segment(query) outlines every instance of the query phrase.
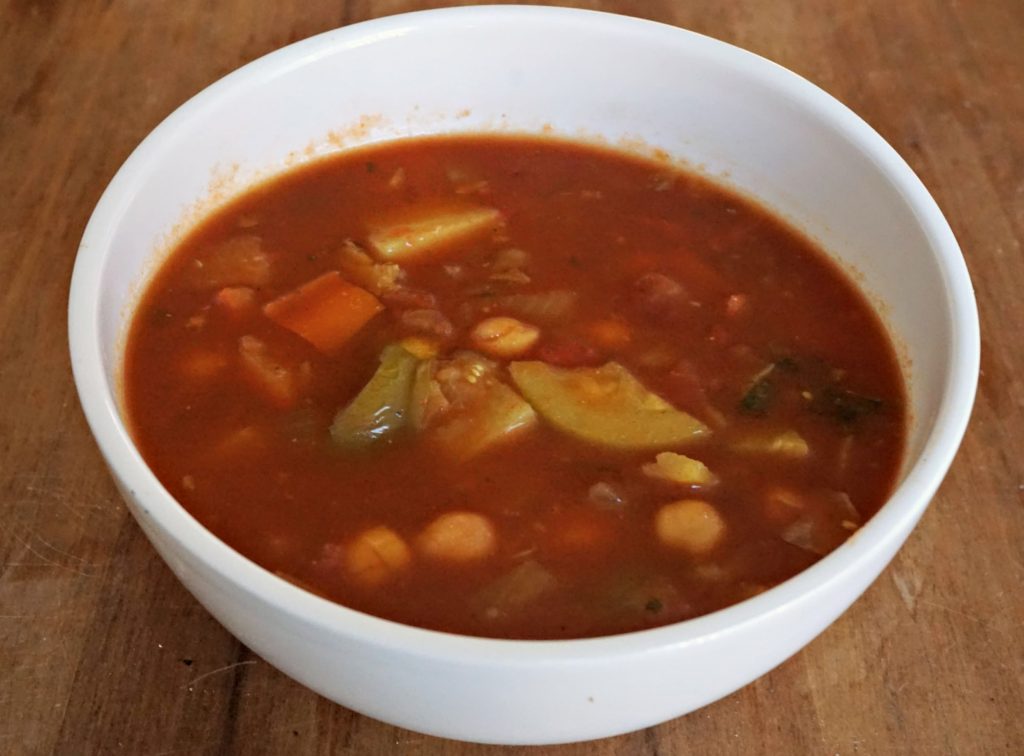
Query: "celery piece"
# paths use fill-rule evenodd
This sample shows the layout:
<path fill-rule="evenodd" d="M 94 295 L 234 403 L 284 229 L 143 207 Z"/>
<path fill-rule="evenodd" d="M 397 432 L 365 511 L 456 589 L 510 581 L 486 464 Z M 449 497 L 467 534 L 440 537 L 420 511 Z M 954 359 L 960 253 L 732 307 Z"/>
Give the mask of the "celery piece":
<path fill-rule="evenodd" d="M 666 401 L 648 390 L 622 365 L 612 362 L 596 368 L 558 368 L 539 361 L 512 362 L 509 369 L 515 384 L 540 415 L 559 430 L 588 442 L 623 449 L 647 449 L 678 445 L 710 433 L 708 427 L 689 414 L 675 408 Z"/>
<path fill-rule="evenodd" d="M 476 596 L 473 601 L 476 610 L 488 620 L 503 620 L 523 609 L 557 587 L 557 580 L 546 568 L 532 559 L 528 559 L 484 587 Z"/>
<path fill-rule="evenodd" d="M 492 208 L 473 208 L 458 210 L 450 210 L 426 217 L 413 219 L 378 228 L 372 231 L 367 240 L 379 257 L 390 262 L 402 262 L 434 254 L 453 244 L 471 239 L 500 224 L 502 220 L 501 212 Z"/>
<path fill-rule="evenodd" d="M 436 368 L 436 359 L 427 359 L 420 362 L 416 369 L 411 392 L 410 414 L 409 418 L 412 428 L 418 432 L 424 430 L 435 416 L 446 409 L 449 403 L 441 391 L 440 386 L 434 378 L 434 372 Z"/>
<path fill-rule="evenodd" d="M 378 369 L 356 397 L 336 414 L 330 430 L 333 441 L 340 447 L 351 449 L 365 448 L 392 436 L 404 427 L 409 413 L 413 383 L 419 362 L 417 358 L 398 345 L 388 345 L 382 352 Z"/>
<path fill-rule="evenodd" d="M 449 359 L 431 361 L 418 369 L 413 391 L 412 424 L 418 430 L 429 429 L 433 440 L 448 457 L 458 461 L 466 461 L 536 424 L 536 414 L 531 406 L 501 379 L 497 363 L 476 352 L 466 350 L 458 352 Z"/>

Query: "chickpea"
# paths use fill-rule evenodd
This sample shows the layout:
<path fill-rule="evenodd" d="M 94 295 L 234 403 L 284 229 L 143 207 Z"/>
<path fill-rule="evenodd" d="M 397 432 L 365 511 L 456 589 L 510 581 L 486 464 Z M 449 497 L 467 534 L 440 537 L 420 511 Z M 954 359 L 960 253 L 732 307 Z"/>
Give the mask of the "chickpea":
<path fill-rule="evenodd" d="M 420 534 L 417 541 L 420 552 L 425 556 L 432 559 L 455 562 L 466 562 L 479 560 L 490 556 L 496 549 L 497 539 L 495 530 L 489 519 L 482 515 L 471 512 L 450 512 L 435 518 Z"/>
<path fill-rule="evenodd" d="M 482 351 L 499 358 L 512 358 L 522 356 L 534 346 L 540 337 L 540 330 L 535 326 L 510 317 L 498 316 L 485 319 L 477 324 L 470 335 L 473 344 Z"/>
<path fill-rule="evenodd" d="M 383 583 L 404 569 L 411 561 L 411 553 L 404 540 L 392 530 L 384 526 L 377 526 L 364 531 L 351 542 L 345 554 L 345 566 L 350 575 L 365 585 L 373 587 Z"/>
<path fill-rule="evenodd" d="M 672 548 L 686 551 L 695 556 L 700 556 L 711 552 L 725 535 L 726 524 L 715 508 L 705 501 L 693 499 L 685 499 L 666 504 L 659 509 L 655 517 L 655 530 L 662 543 Z"/>

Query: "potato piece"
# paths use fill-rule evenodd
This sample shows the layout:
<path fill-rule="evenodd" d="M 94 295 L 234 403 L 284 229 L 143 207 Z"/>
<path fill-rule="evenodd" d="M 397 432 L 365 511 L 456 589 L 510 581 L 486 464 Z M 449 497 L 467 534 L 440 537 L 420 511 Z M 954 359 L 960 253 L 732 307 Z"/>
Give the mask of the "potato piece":
<path fill-rule="evenodd" d="M 497 545 L 497 537 L 494 526 L 486 516 L 471 512 L 450 512 L 440 516 L 431 522 L 421 533 L 417 539 L 417 545 L 421 554 L 428 558 L 440 561 L 455 562 L 470 562 L 482 560 L 494 553 Z"/>
<path fill-rule="evenodd" d="M 376 587 L 395 577 L 410 564 L 412 557 L 410 550 L 403 539 L 391 529 L 384 526 L 377 526 L 364 531 L 350 543 L 345 553 L 345 567 L 350 576 L 363 585 L 369 587 Z"/>
<path fill-rule="evenodd" d="M 493 356 L 506 359 L 523 356 L 535 345 L 540 336 L 540 331 L 537 327 L 511 317 L 498 316 L 485 319 L 476 325 L 469 336 L 473 344 L 482 351 Z"/>
<path fill-rule="evenodd" d="M 810 448 L 805 439 L 792 429 L 781 432 L 776 432 L 743 436 L 732 443 L 732 448 L 739 452 L 761 454 L 770 454 L 785 458 L 796 459 L 806 458 L 810 453 Z"/>
<path fill-rule="evenodd" d="M 197 288 L 220 288 L 230 286 L 260 287 L 269 283 L 272 274 L 270 258 L 263 248 L 261 238 L 251 235 L 243 235 L 228 239 L 215 247 L 209 252 L 204 252 L 194 261 L 187 277 L 190 283 Z"/>
<path fill-rule="evenodd" d="M 717 483 L 718 479 L 702 462 L 684 455 L 671 452 L 663 452 L 656 455 L 656 462 L 643 465 L 642 470 L 649 477 L 684 485 L 703 486 L 709 486 Z"/>
<path fill-rule="evenodd" d="M 361 247 L 351 240 L 347 240 L 333 253 L 332 258 L 346 279 L 378 296 L 383 296 L 399 287 L 404 275 L 399 265 L 391 263 L 376 263 Z"/>
<path fill-rule="evenodd" d="M 380 258 L 393 262 L 403 262 L 432 256 L 459 242 L 469 241 L 503 223 L 501 212 L 492 208 L 472 208 L 467 209 L 443 211 L 433 215 L 381 227 L 370 233 L 367 241 Z"/>
<path fill-rule="evenodd" d="M 286 365 L 271 354 L 264 342 L 254 336 L 246 335 L 239 340 L 239 354 L 243 377 L 270 403 L 280 408 L 287 408 L 293 406 L 310 381 L 312 369 L 308 362 L 304 362 L 297 366 Z"/>
<path fill-rule="evenodd" d="M 666 504 L 659 509 L 655 517 L 655 529 L 660 542 L 671 548 L 685 551 L 694 556 L 706 555 L 714 549 L 725 536 L 726 524 L 715 508 L 704 500 L 688 499 Z"/>
<path fill-rule="evenodd" d="M 542 417 L 561 431 L 589 442 L 621 449 L 663 448 L 691 441 L 711 432 L 704 424 L 687 413 L 676 409 L 663 399 L 645 388 L 627 369 L 614 361 L 597 368 L 556 368 L 541 361 L 513 362 L 509 368 L 512 378 L 525 397 Z"/>

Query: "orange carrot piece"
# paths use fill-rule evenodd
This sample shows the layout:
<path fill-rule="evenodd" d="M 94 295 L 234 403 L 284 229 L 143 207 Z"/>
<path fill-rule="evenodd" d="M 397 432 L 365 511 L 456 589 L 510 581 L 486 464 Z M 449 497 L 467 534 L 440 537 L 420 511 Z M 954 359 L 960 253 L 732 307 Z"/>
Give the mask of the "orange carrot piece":
<path fill-rule="evenodd" d="M 346 282 L 336 271 L 330 271 L 292 291 L 266 304 L 263 309 L 265 316 L 302 337 L 324 353 L 334 351 L 346 342 L 384 307 L 372 293 Z"/>

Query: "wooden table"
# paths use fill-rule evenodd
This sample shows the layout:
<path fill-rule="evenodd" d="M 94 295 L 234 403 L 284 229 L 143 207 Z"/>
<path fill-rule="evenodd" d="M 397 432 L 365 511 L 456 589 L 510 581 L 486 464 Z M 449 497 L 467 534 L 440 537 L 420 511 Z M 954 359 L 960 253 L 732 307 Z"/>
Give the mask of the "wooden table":
<path fill-rule="evenodd" d="M 239 65 L 294 40 L 370 17 L 435 5 L 415 0 L 297 0 L 260 4 L 244 1 L 12 0 L 0 10 L 0 754 L 65 754 L 498 754 L 502 749 L 432 739 L 358 716 L 303 689 L 240 645 L 187 594 L 151 549 L 115 491 L 80 412 L 69 371 L 65 321 L 69 277 L 82 228 L 108 180 L 142 137 L 184 99 Z M 849 104 L 901 152 L 935 195 L 963 246 L 977 289 L 985 339 L 981 383 L 974 418 L 956 463 L 928 513 L 901 553 L 861 601 L 803 652 L 754 684 L 690 716 L 620 738 L 550 749 L 557 754 L 857 754 L 1024 753 L 1024 249 L 1024 4 L 1019 0 L 775 0 L 596 0 L 581 6 L 644 16 L 690 28 L 751 49 L 799 72 Z"/>

